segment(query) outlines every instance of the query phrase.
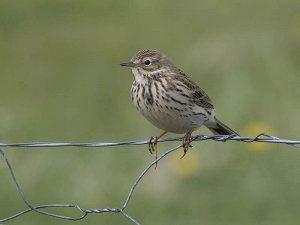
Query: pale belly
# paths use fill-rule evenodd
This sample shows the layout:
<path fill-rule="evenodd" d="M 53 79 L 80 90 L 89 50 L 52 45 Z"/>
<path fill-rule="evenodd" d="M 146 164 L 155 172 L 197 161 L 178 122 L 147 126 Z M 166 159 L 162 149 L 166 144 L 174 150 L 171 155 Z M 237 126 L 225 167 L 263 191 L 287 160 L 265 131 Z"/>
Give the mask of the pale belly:
<path fill-rule="evenodd" d="M 180 114 L 172 110 L 160 111 L 155 110 L 157 109 L 154 109 L 150 110 L 139 110 L 144 117 L 155 126 L 165 131 L 176 133 L 185 133 L 189 131 L 193 131 L 202 126 L 205 121 L 206 121 L 206 117 L 202 115 L 186 115 Z"/>

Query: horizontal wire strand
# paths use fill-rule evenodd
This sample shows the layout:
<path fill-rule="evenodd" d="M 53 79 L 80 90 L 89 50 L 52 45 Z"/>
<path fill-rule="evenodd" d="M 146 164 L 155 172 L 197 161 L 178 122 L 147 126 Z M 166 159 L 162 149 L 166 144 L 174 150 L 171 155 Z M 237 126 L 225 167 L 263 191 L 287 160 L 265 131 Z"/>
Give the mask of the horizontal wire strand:
<path fill-rule="evenodd" d="M 116 142 L 99 142 L 77 143 L 65 143 L 45 142 L 41 142 L 19 143 L 0 143 L 0 147 L 104 147 L 124 145 L 144 145 L 150 142 L 147 140 L 132 140 L 134 141 Z M 221 142 L 228 141 L 238 141 L 250 143 L 251 142 L 257 142 L 278 143 L 292 145 L 296 147 L 300 147 L 300 141 L 293 140 L 283 139 L 263 133 L 261 133 L 254 137 L 243 137 L 235 135 L 212 135 L 214 136 L 200 135 L 194 136 L 190 139 L 193 141 L 202 141 L 206 140 L 223 141 Z M 159 139 L 158 142 L 165 142 L 180 141 L 183 139 L 180 137 L 176 137 L 170 138 Z"/>

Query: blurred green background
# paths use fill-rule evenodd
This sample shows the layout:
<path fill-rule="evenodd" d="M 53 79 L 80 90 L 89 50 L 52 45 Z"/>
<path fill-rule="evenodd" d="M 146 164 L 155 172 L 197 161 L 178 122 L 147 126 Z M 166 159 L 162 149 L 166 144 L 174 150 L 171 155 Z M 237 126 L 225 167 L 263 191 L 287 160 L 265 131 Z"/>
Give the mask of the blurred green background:
<path fill-rule="evenodd" d="M 243 135 L 254 135 L 260 132 L 266 132 L 283 138 L 300 139 L 300 87 L 300 1 L 296 0 L 194 1 L 112 1 L 0 0 L 0 141 L 7 143 L 40 141 L 63 142 L 115 142 L 147 138 L 159 134 L 160 130 L 152 126 L 137 112 L 130 99 L 130 88 L 133 77 L 129 69 L 120 67 L 119 63 L 130 59 L 134 53 L 143 48 L 151 48 L 161 50 L 208 93 L 216 106 L 219 118 Z M 278 225 L 300 224 L 300 150 L 289 146 L 252 144 L 234 142 L 220 143 L 209 141 L 195 144 L 184 159 L 179 159 L 182 153 L 181 149 L 161 161 L 156 170 L 151 170 L 139 185 L 126 211 L 143 224 L 183 224 Z M 24 193 L 32 204 L 66 203 L 79 205 L 84 208 L 121 207 L 133 182 L 141 172 L 153 159 L 144 145 L 101 148 L 5 148 Z M 2 158 L 0 164 L 0 219 L 26 208 L 16 191 Z M 74 224 L 74 222 L 59 220 L 31 213 L 3 224 Z M 76 224 L 133 224 L 122 216 L 113 214 L 90 215 Z M 160 153 L 179 143 L 163 143 L 158 145 Z M 53 210 L 53 212 L 72 215 L 78 215 L 66 210 Z M 201 128 L 194 134 L 209 134 L 208 130 Z"/>

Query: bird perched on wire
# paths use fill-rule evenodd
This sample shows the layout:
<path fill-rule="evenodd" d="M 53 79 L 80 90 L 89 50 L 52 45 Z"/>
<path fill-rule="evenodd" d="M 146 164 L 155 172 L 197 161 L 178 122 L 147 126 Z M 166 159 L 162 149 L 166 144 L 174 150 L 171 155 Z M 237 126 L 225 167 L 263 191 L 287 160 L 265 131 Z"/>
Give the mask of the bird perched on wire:
<path fill-rule="evenodd" d="M 228 135 L 239 135 L 234 131 L 216 118 L 216 110 L 211 100 L 207 94 L 183 72 L 179 69 L 168 59 L 166 55 L 158 51 L 146 49 L 136 53 L 130 61 L 119 64 L 122 66 L 130 67 L 134 76 L 134 80 L 131 89 L 131 94 L 132 100 L 140 113 L 155 126 L 165 131 L 156 137 L 152 137 L 149 141 L 149 151 L 157 157 L 157 140 L 168 132 L 177 133 L 185 133 L 182 143 L 184 151 L 183 157 L 191 146 L 190 141 L 192 132 L 203 125 L 207 127 L 213 134 Z"/>

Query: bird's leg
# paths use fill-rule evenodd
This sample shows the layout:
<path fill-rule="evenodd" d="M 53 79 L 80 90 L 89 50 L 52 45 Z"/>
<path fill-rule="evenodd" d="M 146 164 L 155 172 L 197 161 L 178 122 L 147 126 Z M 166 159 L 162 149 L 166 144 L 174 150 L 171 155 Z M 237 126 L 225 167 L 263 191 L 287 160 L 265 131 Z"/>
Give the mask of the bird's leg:
<path fill-rule="evenodd" d="M 183 158 L 186 154 L 189 148 L 194 146 L 190 145 L 190 140 L 192 132 L 190 131 L 188 131 L 183 138 L 182 142 L 183 150 L 184 148 L 184 153 L 182 157 L 180 158 Z"/>
<path fill-rule="evenodd" d="M 160 136 L 152 137 L 150 139 L 148 145 L 149 152 L 155 156 L 155 159 L 157 159 L 157 143 L 158 139 L 159 139 L 167 133 L 169 132 L 165 131 L 164 132 L 159 135 Z"/>

